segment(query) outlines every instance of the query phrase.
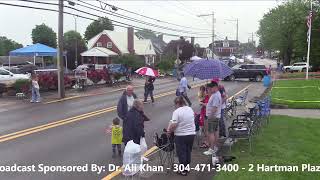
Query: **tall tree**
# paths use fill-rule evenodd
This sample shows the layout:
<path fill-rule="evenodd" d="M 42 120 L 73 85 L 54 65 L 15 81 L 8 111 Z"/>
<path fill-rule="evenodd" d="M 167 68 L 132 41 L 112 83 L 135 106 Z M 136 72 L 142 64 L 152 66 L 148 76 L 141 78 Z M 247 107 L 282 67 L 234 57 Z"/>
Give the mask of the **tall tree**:
<path fill-rule="evenodd" d="M 23 46 L 23 45 L 16 42 L 3 36 L 0 36 L 0 56 L 8 56 L 9 52 L 16 49 L 24 47 Z"/>
<path fill-rule="evenodd" d="M 114 27 L 111 21 L 107 18 L 102 18 L 100 17 L 99 19 L 94 21 L 90 24 L 89 25 L 86 29 L 84 36 L 87 41 L 89 40 L 104 30 L 114 30 Z"/>
<path fill-rule="evenodd" d="M 176 54 L 178 46 L 179 44 L 179 48 L 181 52 L 180 54 L 179 52 L 179 58 L 182 62 L 182 63 L 189 59 L 192 57 L 195 51 L 195 49 L 192 44 L 188 41 L 187 41 L 182 37 L 181 36 L 179 40 L 173 40 L 169 42 L 165 49 L 164 54 L 165 55 L 169 55 Z"/>
<path fill-rule="evenodd" d="M 34 44 L 39 43 L 44 44 L 48 46 L 56 48 L 57 46 L 57 36 L 53 29 L 49 27 L 43 23 L 44 24 L 39 25 L 35 25 L 37 26 L 32 30 L 32 40 Z"/>
<path fill-rule="evenodd" d="M 289 65 L 292 59 L 305 59 L 307 48 L 307 35 L 306 17 L 308 16 L 310 8 L 310 2 L 302 0 L 291 0 L 271 10 L 265 14 L 263 18 L 260 22 L 260 26 L 258 32 L 260 39 L 261 46 L 265 49 L 271 51 L 280 51 L 280 57 L 285 65 Z M 319 36 L 315 33 L 313 33 L 312 40 L 311 53 L 311 57 L 313 57 L 313 62 L 317 62 L 319 58 L 314 57 L 316 51 L 315 49 L 319 48 Z M 319 4 L 316 4 L 314 10 L 313 23 L 313 27 L 316 27 L 316 24 L 319 24 L 319 18 L 317 14 L 319 14 Z"/>
<path fill-rule="evenodd" d="M 67 50 L 68 68 L 73 69 L 74 69 L 76 65 L 75 63 L 76 61 L 78 65 L 80 63 L 79 58 L 80 60 L 80 53 L 81 53 L 87 49 L 85 41 L 82 37 L 80 33 L 77 32 L 72 30 L 65 33 L 64 34 L 64 48 L 66 52 Z M 76 57 L 76 47 L 77 49 L 77 60 Z"/>

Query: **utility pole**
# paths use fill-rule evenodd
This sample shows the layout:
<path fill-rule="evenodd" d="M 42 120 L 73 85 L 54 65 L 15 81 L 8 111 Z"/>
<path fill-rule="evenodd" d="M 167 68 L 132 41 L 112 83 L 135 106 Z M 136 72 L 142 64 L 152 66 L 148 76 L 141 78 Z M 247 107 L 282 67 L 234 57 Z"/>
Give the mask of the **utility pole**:
<path fill-rule="evenodd" d="M 212 58 L 214 58 L 214 35 L 215 37 L 214 28 L 215 19 L 214 16 L 214 11 L 212 11 L 212 14 L 208 14 L 198 15 L 198 17 L 211 16 L 212 16 L 212 44 L 211 48 L 212 54 Z"/>
<path fill-rule="evenodd" d="M 215 35 L 214 30 L 214 12 L 212 12 L 212 59 L 214 59 L 214 33 Z"/>
<path fill-rule="evenodd" d="M 227 21 L 236 22 L 236 39 L 238 42 L 239 38 L 239 22 L 238 18 L 236 19 L 224 19 Z"/>
<path fill-rule="evenodd" d="M 76 37 L 75 44 L 75 65 L 77 68 L 78 64 L 78 42 Z M 74 16 L 75 22 L 75 32 L 77 32 L 77 16 Z"/>
<path fill-rule="evenodd" d="M 65 96 L 64 77 L 63 57 L 63 14 L 64 0 L 59 0 L 59 8 L 58 27 L 58 53 L 57 57 L 58 75 L 58 93 L 60 98 L 64 98 Z"/>
<path fill-rule="evenodd" d="M 237 28 L 236 40 L 239 41 L 238 37 L 239 39 L 239 24 L 238 17 L 236 21 L 237 21 L 237 26 L 236 30 Z"/>
<path fill-rule="evenodd" d="M 252 31 L 252 44 L 255 45 L 254 42 L 254 33 Z"/>

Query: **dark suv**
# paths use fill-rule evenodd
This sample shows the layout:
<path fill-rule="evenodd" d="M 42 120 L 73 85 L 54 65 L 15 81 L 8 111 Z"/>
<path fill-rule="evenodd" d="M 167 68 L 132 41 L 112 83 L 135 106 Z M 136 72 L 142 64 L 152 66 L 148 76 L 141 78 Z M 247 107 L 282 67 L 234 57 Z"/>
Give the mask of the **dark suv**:
<path fill-rule="evenodd" d="M 250 81 L 256 80 L 254 81 L 261 81 L 263 77 L 263 76 L 267 74 L 266 68 L 264 65 L 252 64 L 239 64 L 241 65 L 237 65 L 232 68 L 234 73 L 224 79 L 233 81 L 238 78 L 249 78 Z"/>

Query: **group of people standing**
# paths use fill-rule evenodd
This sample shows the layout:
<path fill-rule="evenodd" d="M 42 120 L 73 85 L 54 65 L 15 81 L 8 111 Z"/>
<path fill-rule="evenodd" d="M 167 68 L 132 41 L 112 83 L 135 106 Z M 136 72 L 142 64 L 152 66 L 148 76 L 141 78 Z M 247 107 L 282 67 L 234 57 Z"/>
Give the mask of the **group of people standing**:
<path fill-rule="evenodd" d="M 145 138 L 144 126 L 144 122 L 151 120 L 144 114 L 144 104 L 137 96 L 134 92 L 133 86 L 129 85 L 123 93 L 120 98 L 118 102 L 117 108 L 117 112 L 118 116 L 122 121 L 122 127 L 120 126 L 119 119 L 117 118 L 114 119 L 113 124 L 111 128 L 111 138 L 113 150 L 113 158 L 116 154 L 116 148 L 118 148 L 118 154 L 121 155 L 121 146 L 122 142 L 125 146 L 131 139 L 135 144 L 140 144 L 141 138 Z"/>
<path fill-rule="evenodd" d="M 198 95 L 201 108 L 200 117 L 200 125 L 201 129 L 204 133 L 206 138 L 201 147 L 209 149 L 203 153 L 206 155 L 214 155 L 218 151 L 217 144 L 219 136 L 226 136 L 223 116 L 227 98 L 226 92 L 223 86 L 218 84 L 219 80 L 214 78 L 210 83 L 200 87 L 200 91 Z M 187 89 L 191 88 L 188 84 L 187 80 L 182 73 L 177 92 L 177 96 L 174 100 L 175 109 L 169 122 L 167 129 L 168 136 L 174 134 L 174 139 L 177 156 L 180 164 L 187 166 L 191 163 L 191 154 L 195 136 L 196 134 L 195 113 L 191 107 L 192 104 L 187 95 Z M 124 137 L 120 140 L 119 139 L 112 141 L 113 153 L 116 154 L 116 146 L 120 155 L 121 155 L 121 144 L 126 145 L 131 139 L 135 144 L 140 144 L 141 138 L 145 138 L 144 126 L 144 122 L 150 120 L 145 114 L 143 108 L 143 101 L 139 100 L 134 92 L 134 88 L 128 85 L 117 104 L 117 112 L 119 117 L 123 123 L 123 129 L 119 124 L 119 120 L 114 120 L 113 126 L 114 130 L 112 135 L 120 134 Z M 154 88 L 153 83 L 156 79 L 147 77 L 145 86 L 144 101 L 147 100 L 149 94 L 153 103 L 154 102 L 153 93 Z M 180 175 L 186 176 L 189 171 L 179 171 Z"/>
<path fill-rule="evenodd" d="M 200 91 L 198 95 L 201 108 L 200 117 L 200 128 L 204 133 L 206 137 L 201 147 L 209 149 L 202 154 L 216 156 L 216 152 L 218 151 L 218 138 L 222 136 L 226 137 L 225 125 L 223 117 L 224 117 L 224 109 L 226 106 L 227 95 L 224 87 L 218 84 L 220 79 L 212 79 L 212 81 L 204 86 L 200 86 Z M 194 140 L 196 133 L 195 118 L 195 114 L 193 110 L 190 106 L 192 105 L 186 93 L 188 86 L 187 80 L 182 73 L 181 78 L 177 92 L 177 96 L 174 101 L 176 109 L 173 114 L 168 126 L 167 131 L 168 135 L 174 133 L 175 138 L 176 152 L 180 163 L 186 167 L 191 163 L 191 154 Z M 181 175 L 186 176 L 189 172 L 186 170 L 177 172 Z M 186 101 L 188 102 L 188 107 L 186 102 Z"/>

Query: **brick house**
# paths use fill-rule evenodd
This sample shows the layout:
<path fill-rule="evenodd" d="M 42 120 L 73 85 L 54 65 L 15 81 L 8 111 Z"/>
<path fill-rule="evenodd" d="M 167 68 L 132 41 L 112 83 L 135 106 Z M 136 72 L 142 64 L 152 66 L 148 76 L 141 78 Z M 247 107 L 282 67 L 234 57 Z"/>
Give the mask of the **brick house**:
<path fill-rule="evenodd" d="M 134 33 L 134 30 L 131 26 L 124 31 L 115 31 L 105 30 L 100 33 L 88 41 L 88 51 L 81 53 L 82 57 L 82 64 L 108 64 L 113 63 L 112 61 L 115 56 L 119 56 L 129 54 L 135 55 L 140 57 L 145 63 L 150 65 L 154 64 L 154 62 L 156 55 L 154 48 L 150 39 L 138 39 Z M 88 52 L 93 52 L 97 52 L 97 54 Z"/>
<path fill-rule="evenodd" d="M 229 57 L 231 55 L 236 53 L 240 44 L 240 42 L 236 40 L 228 40 L 227 36 L 224 40 L 214 41 L 214 53 L 219 57 Z M 212 43 L 209 44 L 209 49 L 211 49 Z"/>

